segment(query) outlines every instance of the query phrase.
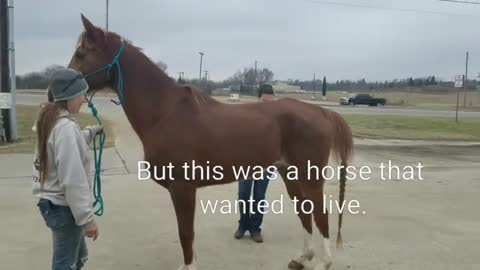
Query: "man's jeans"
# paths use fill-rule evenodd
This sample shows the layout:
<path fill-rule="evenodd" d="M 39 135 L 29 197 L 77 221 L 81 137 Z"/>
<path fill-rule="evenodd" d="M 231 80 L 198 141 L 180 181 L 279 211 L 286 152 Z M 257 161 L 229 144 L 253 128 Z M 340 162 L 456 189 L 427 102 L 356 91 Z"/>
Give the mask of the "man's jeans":
<path fill-rule="evenodd" d="M 51 270 L 81 270 L 87 260 L 88 253 L 82 228 L 76 225 L 70 208 L 65 206 L 58 206 L 53 204 L 48 200 L 41 198 L 37 205 L 46 224 L 52 231 L 53 249 L 52 265 Z"/>
<path fill-rule="evenodd" d="M 263 220 L 263 215 L 260 211 L 266 212 L 265 203 L 259 203 L 260 201 L 265 199 L 265 196 L 269 181 L 268 176 L 263 179 L 257 180 L 248 179 L 250 180 L 239 180 L 239 210 L 240 214 L 239 229 L 246 231 L 250 231 L 250 234 L 256 233 L 261 231 L 261 227 Z M 252 186 L 253 188 L 253 194 L 252 203 L 249 202 L 252 192 Z M 259 204 L 261 209 L 259 212 Z"/>

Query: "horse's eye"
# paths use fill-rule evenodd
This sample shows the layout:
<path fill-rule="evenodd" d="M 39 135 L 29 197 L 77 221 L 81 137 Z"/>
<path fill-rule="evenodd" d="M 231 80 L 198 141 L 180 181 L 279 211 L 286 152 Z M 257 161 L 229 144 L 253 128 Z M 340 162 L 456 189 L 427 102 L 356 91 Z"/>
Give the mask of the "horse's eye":
<path fill-rule="evenodd" d="M 84 59 L 86 54 L 85 53 L 81 51 L 77 51 L 75 54 L 76 57 L 81 60 Z"/>

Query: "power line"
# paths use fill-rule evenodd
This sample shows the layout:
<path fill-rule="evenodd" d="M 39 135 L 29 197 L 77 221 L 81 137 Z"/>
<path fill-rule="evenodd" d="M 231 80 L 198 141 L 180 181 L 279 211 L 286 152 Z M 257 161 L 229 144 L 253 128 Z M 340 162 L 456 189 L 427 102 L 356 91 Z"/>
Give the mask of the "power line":
<path fill-rule="evenodd" d="M 480 4 L 480 2 L 465 1 L 455 0 L 440 0 L 438 1 L 451 2 L 457 3 L 470 4 Z"/>
<path fill-rule="evenodd" d="M 432 11 L 407 8 L 400 8 L 380 6 L 367 5 L 361 4 L 342 2 L 337 2 L 325 0 L 303 0 L 306 2 L 317 4 L 330 5 L 348 7 L 363 8 L 367 9 L 382 10 L 394 11 L 414 13 L 441 15 L 459 16 L 466 17 L 472 17 L 479 18 L 479 16 L 468 14 L 463 14 L 451 13 Z"/>

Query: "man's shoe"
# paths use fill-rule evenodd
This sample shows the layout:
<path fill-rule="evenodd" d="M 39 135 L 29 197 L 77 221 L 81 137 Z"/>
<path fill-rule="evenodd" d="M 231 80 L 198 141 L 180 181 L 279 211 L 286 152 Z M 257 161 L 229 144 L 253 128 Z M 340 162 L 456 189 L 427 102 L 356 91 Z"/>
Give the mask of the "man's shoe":
<path fill-rule="evenodd" d="M 239 239 L 243 238 L 243 237 L 245 233 L 247 231 L 240 228 L 239 227 L 235 233 L 234 232 L 234 237 L 235 239 Z"/>
<path fill-rule="evenodd" d="M 261 234 L 261 232 L 256 232 L 251 234 L 251 238 L 256 242 L 258 243 L 262 243 L 263 242 L 263 238 Z"/>

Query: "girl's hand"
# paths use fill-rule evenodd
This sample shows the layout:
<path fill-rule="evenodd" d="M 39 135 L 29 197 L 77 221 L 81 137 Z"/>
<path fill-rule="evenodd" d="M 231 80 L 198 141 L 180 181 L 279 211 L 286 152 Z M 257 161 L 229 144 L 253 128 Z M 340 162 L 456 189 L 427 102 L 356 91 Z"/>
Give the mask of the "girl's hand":
<path fill-rule="evenodd" d="M 99 234 L 98 229 L 98 228 L 95 222 L 91 222 L 87 224 L 86 224 L 83 229 L 84 236 L 88 237 L 89 238 L 93 238 L 94 242 L 96 240 Z"/>
<path fill-rule="evenodd" d="M 103 126 L 99 125 L 94 125 L 93 127 L 92 125 L 93 131 L 94 129 L 95 134 L 101 134 L 103 131 Z"/>

